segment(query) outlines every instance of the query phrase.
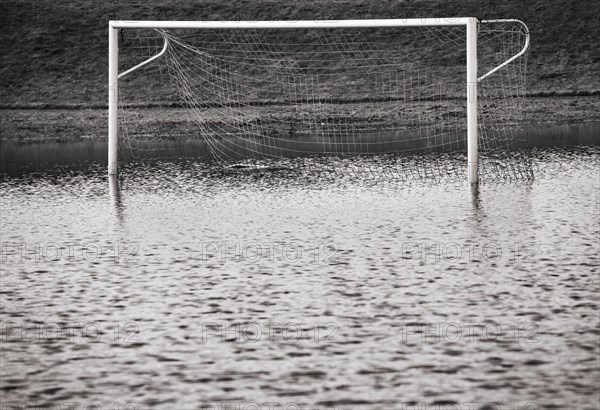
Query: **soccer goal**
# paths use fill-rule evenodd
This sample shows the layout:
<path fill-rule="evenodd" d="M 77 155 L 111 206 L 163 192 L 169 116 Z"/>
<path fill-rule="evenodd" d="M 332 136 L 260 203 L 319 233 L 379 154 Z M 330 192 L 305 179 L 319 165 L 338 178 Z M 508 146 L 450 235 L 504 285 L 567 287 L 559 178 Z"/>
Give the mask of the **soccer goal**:
<path fill-rule="evenodd" d="M 475 184 L 484 172 L 523 173 L 518 164 L 507 167 L 500 158 L 514 148 L 525 95 L 526 59 L 530 32 L 520 20 L 479 20 L 475 18 L 425 18 L 421 19 L 400 19 L 305 21 L 109 21 L 109 43 L 108 173 L 117 174 L 119 156 L 144 156 L 153 153 L 199 153 L 226 167 L 260 165 L 271 159 L 306 164 L 316 158 L 331 155 L 349 158 L 344 164 L 352 164 L 351 157 L 389 154 L 398 155 L 394 168 L 413 168 L 417 155 L 436 155 L 434 162 L 448 164 L 436 170 L 426 169 L 416 172 L 424 175 L 437 172 L 459 174 Z M 455 160 L 445 158 L 462 158 L 464 166 L 457 168 Z"/>

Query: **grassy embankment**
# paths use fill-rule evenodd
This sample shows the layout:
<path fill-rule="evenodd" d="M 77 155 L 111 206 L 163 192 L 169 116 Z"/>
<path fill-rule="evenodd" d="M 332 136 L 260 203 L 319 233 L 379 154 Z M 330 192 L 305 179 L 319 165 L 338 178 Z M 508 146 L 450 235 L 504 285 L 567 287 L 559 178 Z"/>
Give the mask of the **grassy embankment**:
<path fill-rule="evenodd" d="M 386 1 L 373 3 L 362 0 L 319 0 L 312 2 L 295 0 L 283 3 L 278 1 L 239 2 L 203 1 L 161 1 L 103 2 L 55 0 L 16 0 L 0 3 L 0 12 L 5 28 L 0 41 L 3 50 L 0 80 L 2 91 L 0 102 L 2 120 L 0 139 L 65 139 L 106 136 L 107 56 L 107 20 L 112 19 L 198 20 L 320 19 L 417 17 L 428 16 L 476 16 L 482 18 L 518 18 L 526 21 L 531 30 L 532 42 L 528 68 L 528 107 L 525 115 L 529 122 L 540 123 L 600 121 L 600 52 L 597 45 L 600 40 L 600 26 L 595 8 L 584 2 L 573 0 L 560 0 L 523 2 L 518 0 L 499 3 L 491 0 L 478 1 Z M 184 115 L 181 120 L 185 129 L 189 117 Z M 166 115 L 171 119 L 177 117 L 174 112 Z"/>

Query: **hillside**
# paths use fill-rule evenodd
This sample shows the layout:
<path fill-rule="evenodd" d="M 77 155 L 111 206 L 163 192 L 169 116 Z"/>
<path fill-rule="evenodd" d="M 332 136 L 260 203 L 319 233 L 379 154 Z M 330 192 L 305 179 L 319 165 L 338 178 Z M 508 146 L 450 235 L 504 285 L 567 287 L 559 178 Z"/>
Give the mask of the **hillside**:
<path fill-rule="evenodd" d="M 0 13 L 4 28 L 0 43 L 3 51 L 0 80 L 2 91 L 0 105 L 4 107 L 38 105 L 52 106 L 73 105 L 84 107 L 105 106 L 107 91 L 107 21 L 111 19 L 193 20 L 330 19 L 365 18 L 405 18 L 429 16 L 476 16 L 480 18 L 517 18 L 525 21 L 531 30 L 532 40 L 528 71 L 528 92 L 533 95 L 586 94 L 600 90 L 599 10 L 597 3 L 572 0 L 529 1 L 508 1 L 500 3 L 493 1 L 384 1 L 373 3 L 362 0 L 275 1 L 239 1 L 235 2 L 213 1 L 109 1 L 105 2 L 53 0 L 18 0 L 1 2 Z"/>

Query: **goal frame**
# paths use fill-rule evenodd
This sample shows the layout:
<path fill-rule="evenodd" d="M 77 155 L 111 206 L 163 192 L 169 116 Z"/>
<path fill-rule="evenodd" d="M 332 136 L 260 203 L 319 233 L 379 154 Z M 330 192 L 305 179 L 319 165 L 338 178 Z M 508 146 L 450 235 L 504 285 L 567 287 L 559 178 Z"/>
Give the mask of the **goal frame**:
<path fill-rule="evenodd" d="M 157 29 L 306 29 L 351 28 L 412 27 L 445 26 L 466 26 L 466 95 L 467 117 L 467 167 L 468 183 L 478 184 L 478 82 L 525 53 L 529 45 L 529 32 L 527 31 L 526 45 L 522 51 L 478 79 L 477 45 L 478 19 L 474 17 L 455 17 L 449 18 L 385 19 L 339 20 L 260 21 L 132 21 L 110 20 L 108 26 L 109 57 L 108 72 L 108 87 L 109 91 L 108 112 L 108 175 L 116 175 L 118 171 L 118 81 L 120 77 L 134 71 L 165 53 L 168 44 L 165 40 L 163 51 L 120 74 L 118 68 L 119 49 L 118 44 L 118 30 L 122 28 Z M 517 21 L 527 28 L 524 23 L 518 20 L 486 20 L 486 22 L 496 22 Z"/>

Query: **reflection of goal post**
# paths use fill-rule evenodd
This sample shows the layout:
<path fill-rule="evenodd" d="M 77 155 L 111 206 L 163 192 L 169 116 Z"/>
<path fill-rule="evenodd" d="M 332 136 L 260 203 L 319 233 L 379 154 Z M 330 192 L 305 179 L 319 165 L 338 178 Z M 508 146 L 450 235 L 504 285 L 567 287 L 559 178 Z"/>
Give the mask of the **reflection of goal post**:
<path fill-rule="evenodd" d="M 236 59 L 223 63 L 226 57 L 211 57 L 207 47 L 194 47 L 170 35 L 170 30 L 194 30 L 200 33 L 212 30 L 227 31 L 225 43 L 229 54 L 234 53 L 231 38 L 241 39 L 248 44 L 240 53 L 238 60 L 256 61 L 261 55 L 278 57 L 276 64 L 262 65 L 263 71 L 274 71 L 282 89 L 291 90 L 284 100 L 289 106 L 293 100 L 304 106 L 317 106 L 320 111 L 305 122 L 319 129 L 312 134 L 318 134 L 331 146 L 333 140 L 349 152 L 357 152 L 350 144 L 356 144 L 359 127 L 355 124 L 350 125 L 339 115 L 321 112 L 342 99 L 340 90 L 334 97 L 334 90 L 341 89 L 339 84 L 333 85 L 330 74 L 322 69 L 315 75 L 308 76 L 303 64 L 311 61 L 292 61 L 270 44 L 241 33 L 266 31 L 271 32 L 285 30 L 313 30 L 319 33 L 342 29 L 364 29 L 375 30 L 392 29 L 463 28 L 452 35 L 447 32 L 436 34 L 437 38 L 452 38 L 452 43 L 467 45 L 462 50 L 466 59 L 466 77 L 463 83 L 463 96 L 466 100 L 466 120 L 467 176 L 470 183 L 478 182 L 478 152 L 479 148 L 478 101 L 478 82 L 513 63 L 524 53 L 529 44 L 529 35 L 524 24 L 516 20 L 494 20 L 489 22 L 515 22 L 526 38 L 525 44 L 518 44 L 518 53 L 511 49 L 502 51 L 502 59 L 486 69 L 487 73 L 478 80 L 478 30 L 481 22 L 475 18 L 424 18 L 420 19 L 394 19 L 315 21 L 259 21 L 253 22 L 191 21 L 109 21 L 109 65 L 108 168 L 109 174 L 116 174 L 120 127 L 119 122 L 120 78 L 169 54 L 169 47 L 180 47 L 180 54 L 172 53 L 173 62 L 167 64 L 168 71 L 176 73 L 177 80 L 172 80 L 188 107 L 199 117 L 203 108 L 211 105 L 202 102 L 203 97 L 238 117 L 234 125 L 221 123 L 211 125 L 206 117 L 198 120 L 203 134 L 208 135 L 217 132 L 228 134 L 233 129 L 255 135 L 260 133 L 254 129 L 264 120 L 256 115 L 249 120 L 245 113 L 253 104 L 245 101 L 248 92 L 238 89 L 242 72 L 254 73 L 247 63 L 241 71 L 232 66 Z M 364 93 L 370 98 L 395 103 L 399 101 L 421 103 L 428 99 L 442 99 L 443 90 L 411 93 L 423 82 L 423 74 L 412 70 L 410 79 L 398 80 L 398 71 L 381 69 L 391 65 L 390 61 L 403 61 L 401 55 L 386 59 L 377 54 L 382 47 L 370 47 L 353 35 L 342 39 L 337 33 L 335 37 L 314 40 L 314 50 L 299 47 L 296 55 L 311 56 L 317 61 L 326 60 L 321 56 L 343 55 L 348 62 L 346 68 L 338 61 L 329 65 L 335 65 L 342 73 L 340 83 L 354 84 L 357 95 L 364 82 L 354 80 L 348 75 L 362 69 L 372 80 L 373 86 L 371 92 L 366 85 Z M 153 54 L 119 73 L 119 29 L 152 30 L 164 39 Z M 218 64 L 223 73 L 209 85 L 194 83 L 193 75 L 202 74 L 210 75 Z M 263 142 L 272 137 L 268 153 L 285 150 L 270 134 L 260 131 Z M 436 144 L 442 146 L 449 144 L 450 134 L 444 131 L 435 132 Z M 521 96 L 522 89 L 503 90 L 500 97 Z M 227 146 L 218 146 L 212 141 L 211 149 L 219 155 L 226 156 Z M 295 129 L 292 120 L 288 119 L 275 125 L 267 125 L 266 129 L 287 126 Z M 260 150 L 256 139 L 251 146 L 253 155 Z M 183 53 L 192 53 L 199 62 L 193 63 Z M 324 47 L 321 55 L 316 53 L 317 47 Z M 394 87 L 403 90 L 404 95 L 397 96 L 398 92 Z M 301 108 L 294 115 L 302 118 Z M 378 66 L 377 73 L 369 67 Z M 412 97 L 408 98 L 407 83 Z M 265 97 L 265 102 L 277 99 Z M 198 64 L 199 69 L 195 69 L 191 64 Z M 425 138 L 434 132 L 427 131 Z M 257 76 L 264 75 L 257 70 Z M 365 101 L 364 97 L 355 101 Z"/>

